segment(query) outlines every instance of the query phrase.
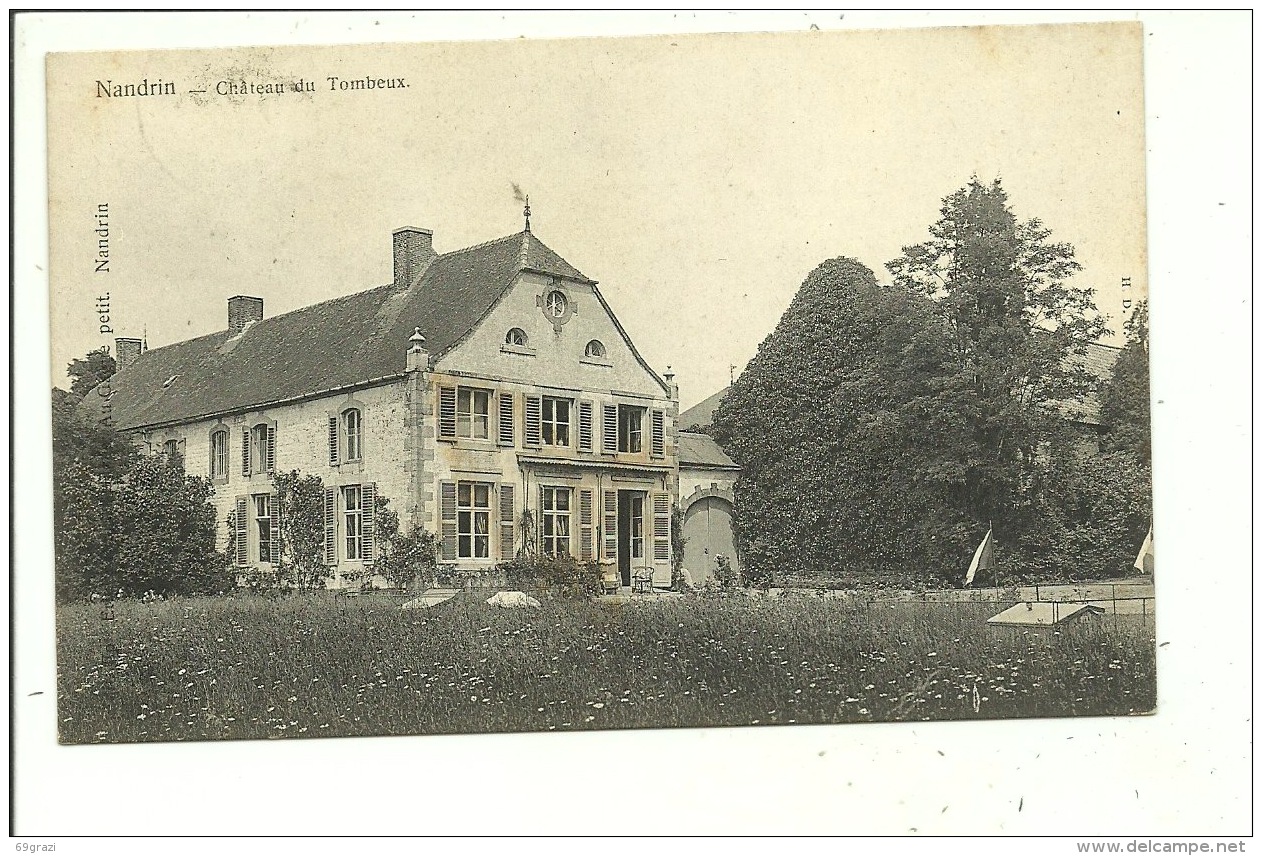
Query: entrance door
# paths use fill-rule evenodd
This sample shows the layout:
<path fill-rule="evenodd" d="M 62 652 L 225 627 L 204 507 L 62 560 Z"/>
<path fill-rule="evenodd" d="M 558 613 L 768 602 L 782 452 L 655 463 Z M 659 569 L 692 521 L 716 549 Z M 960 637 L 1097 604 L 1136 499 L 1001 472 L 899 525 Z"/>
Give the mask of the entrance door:
<path fill-rule="evenodd" d="M 737 564 L 732 526 L 732 506 L 726 499 L 716 496 L 709 496 L 698 500 L 689 507 L 684 518 L 684 566 L 691 573 L 694 584 L 700 585 L 715 575 L 716 562 L 719 555 L 725 555 L 736 570 Z"/>
<path fill-rule="evenodd" d="M 632 583 L 633 569 L 645 566 L 644 521 L 644 511 L 646 491 L 618 490 L 618 526 L 617 530 L 618 550 L 618 564 L 622 585 L 629 587 Z"/>

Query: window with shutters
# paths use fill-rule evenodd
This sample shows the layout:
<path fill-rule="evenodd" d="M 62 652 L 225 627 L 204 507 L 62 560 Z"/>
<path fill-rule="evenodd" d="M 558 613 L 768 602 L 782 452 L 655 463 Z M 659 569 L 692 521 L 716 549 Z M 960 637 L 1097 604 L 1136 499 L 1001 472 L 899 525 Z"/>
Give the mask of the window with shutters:
<path fill-rule="evenodd" d="M 594 491 L 582 488 L 579 493 L 580 558 L 584 561 L 589 561 L 595 558 L 594 531 Z"/>
<path fill-rule="evenodd" d="M 247 457 L 245 469 L 245 476 L 270 474 L 274 468 L 275 448 L 275 427 L 265 423 L 259 423 L 249 430 L 248 439 Z"/>
<path fill-rule="evenodd" d="M 540 396 L 526 395 L 524 401 L 523 444 L 531 448 L 539 448 L 542 444 L 542 400 Z"/>
<path fill-rule="evenodd" d="M 640 453 L 643 448 L 643 425 L 646 408 L 632 405 L 618 405 L 618 452 L 623 453 Z"/>
<path fill-rule="evenodd" d="M 357 485 L 343 487 L 343 527 L 345 551 L 344 556 L 347 560 L 359 560 L 363 558 L 363 513 L 361 488 Z"/>
<path fill-rule="evenodd" d="M 272 559 L 273 536 L 272 517 L 272 498 L 268 493 L 253 496 L 253 505 L 256 536 L 257 561 L 261 563 L 270 563 Z"/>
<path fill-rule="evenodd" d="M 509 446 L 515 445 L 515 396 L 513 392 L 505 390 L 499 393 L 498 422 L 498 433 L 497 440 L 500 445 Z"/>
<path fill-rule="evenodd" d="M 542 540 L 541 549 L 545 555 L 556 557 L 571 555 L 571 489 L 567 487 L 559 487 L 543 486 L 541 490 L 541 518 Z"/>
<path fill-rule="evenodd" d="M 515 555 L 515 536 L 516 532 L 515 519 L 515 500 L 516 486 L 510 483 L 500 485 L 499 497 L 500 517 L 500 558 L 504 561 L 512 560 Z"/>
<path fill-rule="evenodd" d="M 570 425 L 571 403 L 569 399 L 550 397 L 545 396 L 542 400 L 542 440 L 544 445 L 569 447 L 570 443 Z"/>
<path fill-rule="evenodd" d="M 603 454 L 617 454 L 619 446 L 619 409 L 617 405 L 608 405 L 602 405 L 602 440 L 601 449 Z"/>
<path fill-rule="evenodd" d="M 592 452 L 594 443 L 593 416 L 593 406 L 591 402 L 585 401 L 578 403 L 578 447 L 580 452 Z"/>
<path fill-rule="evenodd" d="M 457 437 L 475 439 L 490 439 L 490 404 L 491 394 L 489 390 L 464 387 L 458 387 L 456 417 Z"/>
<path fill-rule="evenodd" d="M 249 498 L 245 496 L 237 496 L 231 522 L 233 538 L 233 548 L 235 555 L 235 563 L 239 566 L 245 566 L 249 564 L 249 519 L 250 513 Z"/>
<path fill-rule="evenodd" d="M 345 460 L 349 462 L 362 461 L 362 412 L 357 408 L 352 408 L 343 412 L 341 423 L 343 438 L 343 445 L 345 452 Z"/>
<path fill-rule="evenodd" d="M 663 458 L 665 454 L 665 412 L 660 410 L 653 410 L 650 415 L 650 456 L 654 458 Z"/>
<path fill-rule="evenodd" d="M 490 558 L 490 507 L 491 485 L 487 483 L 461 481 L 457 483 L 458 535 L 458 558 L 485 559 Z"/>
<path fill-rule="evenodd" d="M 670 557 L 671 505 L 671 498 L 669 494 L 654 494 L 653 525 L 654 560 L 658 562 L 668 561 Z"/>
<path fill-rule="evenodd" d="M 324 521 L 324 562 L 326 566 L 332 567 L 337 565 L 337 542 L 336 538 L 337 522 L 336 510 L 337 498 L 337 490 L 332 487 L 326 487 L 324 491 Z"/>
<path fill-rule="evenodd" d="M 226 429 L 219 429 L 212 432 L 210 436 L 210 449 L 209 476 L 212 481 L 223 482 L 228 480 L 228 433 Z"/>
<path fill-rule="evenodd" d="M 618 558 L 618 548 L 617 529 L 618 519 L 617 490 L 608 490 L 603 492 L 604 518 L 603 523 L 603 557 L 608 560 Z"/>

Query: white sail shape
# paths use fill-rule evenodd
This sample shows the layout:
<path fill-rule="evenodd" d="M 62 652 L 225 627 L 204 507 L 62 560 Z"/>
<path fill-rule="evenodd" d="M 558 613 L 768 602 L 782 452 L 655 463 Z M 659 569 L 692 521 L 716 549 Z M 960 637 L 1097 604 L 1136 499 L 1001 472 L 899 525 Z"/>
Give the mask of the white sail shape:
<path fill-rule="evenodd" d="M 1143 574 L 1153 574 L 1155 556 L 1154 553 L 1152 528 L 1151 526 L 1141 547 L 1140 551 L 1134 563 L 1134 567 Z"/>
<path fill-rule="evenodd" d="M 967 572 L 964 584 L 970 586 L 978 570 L 989 570 L 994 567 L 993 544 L 993 527 L 987 533 L 975 552 Z"/>

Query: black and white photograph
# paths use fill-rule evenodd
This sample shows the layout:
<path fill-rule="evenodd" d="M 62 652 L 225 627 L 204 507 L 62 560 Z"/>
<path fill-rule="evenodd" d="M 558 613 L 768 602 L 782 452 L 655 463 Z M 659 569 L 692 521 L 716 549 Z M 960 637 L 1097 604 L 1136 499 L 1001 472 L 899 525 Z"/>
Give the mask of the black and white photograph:
<path fill-rule="evenodd" d="M 882 722 L 992 729 L 1002 720 L 1117 722 L 1162 715 L 1158 658 L 1165 577 L 1190 571 L 1155 561 L 1156 544 L 1178 519 L 1155 519 L 1144 24 L 1133 19 L 1082 23 L 440 41 L 49 53 L 46 59 L 48 270 L 52 539 L 45 591 L 55 640 L 55 740 L 61 753 L 105 743 L 121 765 L 147 744 L 649 730 L 841 726 L 838 740 L 861 741 Z M 635 813 L 688 795 L 607 782 L 611 811 Z"/>

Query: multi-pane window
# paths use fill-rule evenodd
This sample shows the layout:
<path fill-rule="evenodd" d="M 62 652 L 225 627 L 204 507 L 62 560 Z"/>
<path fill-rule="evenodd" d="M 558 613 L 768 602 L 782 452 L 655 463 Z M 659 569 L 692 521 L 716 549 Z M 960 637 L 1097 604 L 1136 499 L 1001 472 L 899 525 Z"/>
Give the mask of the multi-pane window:
<path fill-rule="evenodd" d="M 168 464 L 174 467 L 183 467 L 182 457 L 180 453 L 180 445 L 178 440 L 167 440 L 163 445 L 163 456 Z"/>
<path fill-rule="evenodd" d="M 458 501 L 458 557 L 479 559 L 490 558 L 489 534 L 490 526 L 490 500 L 491 486 L 485 483 L 467 482 L 459 482 L 457 487 Z"/>
<path fill-rule="evenodd" d="M 228 473 L 228 431 L 219 430 L 212 433 L 210 440 L 210 476 L 211 480 L 227 478 Z"/>
<path fill-rule="evenodd" d="M 544 445 L 569 446 L 570 438 L 571 402 L 567 399 L 544 397 L 542 401 L 542 436 Z"/>
<path fill-rule="evenodd" d="M 527 343 L 527 337 L 524 331 L 519 328 L 511 328 L 507 333 L 505 339 L 506 344 L 514 346 L 525 346 Z"/>
<path fill-rule="evenodd" d="M 642 437 L 645 408 L 627 405 L 619 405 L 618 410 L 619 425 L 618 436 L 618 451 L 624 453 L 638 453 L 642 451 Z"/>
<path fill-rule="evenodd" d="M 271 496 L 267 494 L 253 496 L 254 506 L 254 515 L 257 533 L 258 561 L 264 563 L 271 561 L 272 524 L 271 511 Z"/>
<path fill-rule="evenodd" d="M 606 357 L 606 349 L 602 342 L 594 339 L 588 342 L 585 348 L 585 356 L 591 358 L 602 358 Z"/>
<path fill-rule="evenodd" d="M 250 472 L 255 474 L 266 472 L 268 456 L 268 426 L 260 423 L 252 428 L 250 434 Z"/>
<path fill-rule="evenodd" d="M 457 433 L 460 438 L 489 439 L 490 402 L 491 392 L 487 390 L 462 387 L 458 389 L 457 402 Z"/>
<path fill-rule="evenodd" d="M 542 487 L 542 549 L 545 555 L 554 556 L 570 556 L 571 489 L 564 487 L 546 487 Z"/>
<path fill-rule="evenodd" d="M 362 496 L 360 485 L 343 487 L 344 522 L 345 556 L 346 560 L 358 560 L 363 558 L 363 538 L 362 523 L 363 519 Z"/>
<path fill-rule="evenodd" d="M 635 494 L 630 497 L 630 531 L 629 535 L 630 545 L 630 554 L 633 559 L 643 558 L 644 554 L 644 496 L 640 494 Z"/>
<path fill-rule="evenodd" d="M 349 409 L 343 413 L 343 430 L 346 461 L 359 461 L 362 457 L 362 417 L 360 409 Z"/>

